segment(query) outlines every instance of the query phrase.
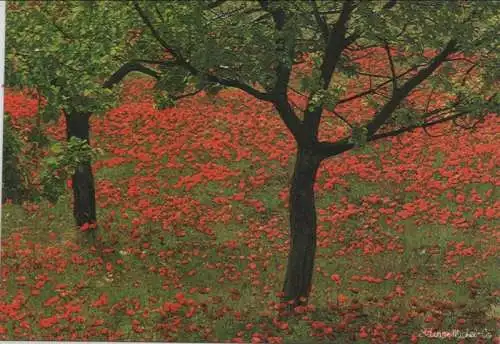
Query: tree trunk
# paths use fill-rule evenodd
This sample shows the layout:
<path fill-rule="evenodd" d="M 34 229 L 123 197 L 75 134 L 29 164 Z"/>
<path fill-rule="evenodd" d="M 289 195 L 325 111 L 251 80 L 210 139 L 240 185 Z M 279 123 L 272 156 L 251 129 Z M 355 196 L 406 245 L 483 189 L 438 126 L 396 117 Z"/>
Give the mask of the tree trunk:
<path fill-rule="evenodd" d="M 91 162 L 82 162 L 77 167 L 72 177 L 73 199 L 73 213 L 77 226 L 81 226 L 87 223 L 92 224 L 96 224 L 96 210 L 94 177 L 93 176 Z M 85 140 L 90 144 L 89 133 L 89 122 L 90 114 L 86 113 L 73 113 L 71 114 L 65 114 L 67 130 L 67 139 L 74 137 Z"/>
<path fill-rule="evenodd" d="M 308 298 L 311 288 L 315 254 L 316 248 L 316 226 L 317 228 L 314 190 L 313 188 L 321 159 L 311 151 L 299 147 L 296 160 L 294 172 L 291 185 L 289 202 L 290 222 L 291 231 L 290 236 L 290 252 L 288 258 L 288 263 L 284 286 L 284 299 L 293 306 L 304 304 Z"/>

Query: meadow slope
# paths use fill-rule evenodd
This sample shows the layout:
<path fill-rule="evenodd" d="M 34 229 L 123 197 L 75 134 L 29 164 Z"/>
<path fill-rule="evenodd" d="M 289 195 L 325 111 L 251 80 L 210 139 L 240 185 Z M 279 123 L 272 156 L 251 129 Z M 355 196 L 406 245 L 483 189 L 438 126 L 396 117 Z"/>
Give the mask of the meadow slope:
<path fill-rule="evenodd" d="M 70 189 L 55 206 L 44 202 L 2 206 L 0 340 L 123 340 L 264 342 L 423 343 L 438 341 L 422 335 L 422 329 L 478 331 L 486 337 L 493 335 L 499 318 L 498 259 L 500 201 L 497 194 L 500 121 L 492 115 L 473 132 L 449 129 L 449 125 L 428 129 L 433 138 L 419 130 L 332 158 L 321 164 L 316 187 L 319 219 L 317 256 L 310 305 L 289 318 L 279 316 L 279 298 L 288 250 L 287 200 L 289 180 L 292 172 L 295 146 L 291 136 L 271 107 L 236 91 L 225 91 L 213 99 L 203 94 L 182 101 L 174 108 L 157 111 L 147 90 L 152 85 L 142 78 L 128 81 L 121 105 L 92 120 L 92 144 L 105 152 L 95 163 L 100 241 L 90 246 L 73 227 Z M 6 109 L 19 127 L 27 128 L 33 123 L 37 102 L 13 90 L 6 95 Z M 338 139 L 348 132 L 332 118 L 326 118 L 320 136 Z M 53 138 L 64 139 L 63 121 L 46 128 Z M 30 163 L 36 168 L 36 156 Z"/>

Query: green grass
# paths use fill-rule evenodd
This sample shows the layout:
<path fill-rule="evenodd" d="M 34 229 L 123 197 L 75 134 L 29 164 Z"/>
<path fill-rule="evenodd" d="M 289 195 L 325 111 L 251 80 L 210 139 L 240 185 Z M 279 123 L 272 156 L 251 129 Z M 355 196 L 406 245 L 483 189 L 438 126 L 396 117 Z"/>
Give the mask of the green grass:
<path fill-rule="evenodd" d="M 328 244 L 318 247 L 310 303 L 315 309 L 283 319 L 274 306 L 278 303 L 287 261 L 288 213 L 278 194 L 288 186 L 293 166 L 293 158 L 287 168 L 266 160 L 265 153 L 254 153 L 263 159 L 262 165 L 246 160 L 212 159 L 208 151 L 196 151 L 199 162 L 212 162 L 240 171 L 241 175 L 222 181 L 204 180 L 189 190 L 173 187 L 180 177 L 197 173 L 182 156 L 176 159 L 186 166 L 178 169 L 161 168 L 155 175 L 148 166 L 137 172 L 133 163 L 97 170 L 96 181 L 107 180 L 119 189 L 122 199 L 119 204 L 98 208 L 101 240 L 88 244 L 73 226 L 70 194 L 66 195 L 54 206 L 42 201 L 37 211 L 29 211 L 18 205 L 4 205 L 2 211 L 2 267 L 8 271 L 1 283 L 2 302 L 10 303 L 20 290 L 29 298 L 22 308 L 32 328 L 30 334 L 16 333 L 20 320 L 0 318 L 0 325 L 7 328 L 9 339 L 29 339 L 30 335 L 51 340 L 61 333 L 67 340 L 72 332 L 81 340 L 111 340 L 109 334 L 91 333 L 92 322 L 99 318 L 105 321 L 102 327 L 123 333 L 119 340 L 186 341 L 229 341 L 238 336 L 248 343 L 257 332 L 268 337 L 283 337 L 285 343 L 364 343 L 358 335 L 362 326 L 372 330 L 379 324 L 391 324 L 394 328 L 386 331 L 400 336 L 396 342 L 408 343 L 411 335 L 431 326 L 446 330 L 454 329 L 458 319 L 465 319 L 464 329 L 494 328 L 499 317 L 498 282 L 498 259 L 495 255 L 494 228 L 498 220 L 477 219 L 475 228 L 460 228 L 423 218 L 428 212 L 419 212 L 404 220 L 393 220 L 394 216 L 380 213 L 381 208 L 401 211 L 404 205 L 424 197 L 418 192 L 406 192 L 405 188 L 415 182 L 409 178 L 402 183 L 395 183 L 390 180 L 368 181 L 352 173 L 343 175 L 348 187 L 336 185 L 330 190 L 320 189 L 316 196 L 316 207 L 321 213 L 319 240 Z M 446 197 L 446 192 L 463 192 L 469 197 L 474 189 L 484 200 L 483 206 L 466 201 L 465 216 L 472 221 L 474 212 L 479 207 L 493 206 L 496 194 L 485 197 L 495 187 L 490 183 L 471 183 L 448 189 L 440 195 L 425 198 L 437 207 L 457 211 L 460 205 Z M 38 326 L 40 318 L 63 312 L 64 305 L 71 302 L 81 304 L 83 321 L 80 325 L 64 319 L 61 328 L 43 329 Z M 158 195 L 126 196 L 130 179 L 137 173 L 154 176 L 159 182 Z M 143 218 L 142 212 L 134 209 L 142 198 L 161 208 L 161 219 L 134 226 L 134 218 Z M 160 310 L 165 302 L 175 302 L 178 292 L 193 300 L 196 310 L 192 317 L 185 316 L 191 306 L 185 305 L 178 313 L 162 315 Z M 455 255 L 456 266 L 448 263 L 447 258 L 458 241 L 476 250 L 473 256 Z M 60 283 L 68 284 L 67 293 L 57 305 L 60 309 L 44 307 L 44 302 L 50 297 L 63 294 L 53 288 Z M 213 203 L 215 197 L 229 197 L 240 192 L 239 181 L 245 181 L 245 199 L 224 205 Z M 392 145 L 387 143 L 372 151 L 358 151 L 354 155 L 369 154 L 381 167 L 378 155 L 391 155 Z M 360 211 L 347 218 L 328 219 L 332 204 L 341 214 L 349 204 Z M 313 337 L 312 321 L 320 321 L 333 329 L 332 335 Z M 262 187 L 251 187 L 251 180 L 262 166 L 271 174 Z M 166 196 L 182 197 L 200 204 L 175 206 L 168 202 Z M 41 274 L 50 278 L 38 295 L 31 295 L 33 287 Z M 389 199 L 391 203 L 366 204 L 363 198 L 374 195 Z M 447 155 L 439 153 L 432 159 L 433 168 L 445 167 Z M 108 305 L 93 308 L 92 303 L 103 293 L 109 296 Z M 265 209 L 262 213 L 247 203 L 250 198 L 263 202 Z M 184 209 L 189 211 L 167 225 L 162 222 Z M 60 273 L 46 266 L 59 262 L 67 265 Z M 145 332 L 135 332 L 132 320 L 140 321 Z M 134 315 L 125 314 L 135 301 L 140 306 Z M 209 235 L 202 232 L 201 218 L 214 233 Z M 58 248 L 61 252 L 57 257 L 48 257 L 49 248 Z M 438 323 L 426 323 L 425 318 L 431 314 L 440 319 Z M 381 251 L 363 251 L 369 245 L 384 247 Z M 331 280 L 332 273 L 341 276 L 340 286 Z M 453 304 L 452 309 L 437 305 L 441 300 Z M 288 322 L 288 329 L 280 329 L 276 321 Z M 381 279 L 377 282 L 360 280 L 360 276 Z M 74 263 L 75 256 L 81 256 L 87 263 Z M 176 328 L 159 328 L 158 325 L 170 326 L 180 320 Z M 157 163 L 166 164 L 169 158 L 163 155 Z M 15 279 L 20 276 L 26 276 L 25 285 Z M 228 126 L 219 123 L 217 128 L 224 131 Z M 395 164 L 397 157 L 384 156 Z M 326 177 L 318 180 L 320 187 L 326 182 Z M 405 321 L 392 321 L 395 314 Z M 436 342 L 422 337 L 421 343 Z M 111 273 L 105 269 L 108 263 L 113 267 Z M 456 283 L 454 278 L 459 272 L 461 281 Z M 389 336 L 378 342 L 390 342 Z M 222 222 L 222 215 L 231 215 Z M 347 321 L 345 329 L 338 326 Z"/>
<path fill-rule="evenodd" d="M 454 231 L 448 226 L 437 225 L 417 226 L 411 221 L 402 222 L 404 229 L 398 240 L 405 248 L 403 253 L 386 252 L 373 256 L 365 256 L 355 251 L 348 256 L 325 259 L 318 258 L 316 266 L 327 274 L 314 274 L 314 289 L 311 300 L 318 306 L 316 317 L 335 325 L 341 317 L 336 312 L 321 310 L 330 302 L 334 302 L 338 294 L 346 295 L 348 300 L 357 299 L 364 304 L 363 317 L 353 323 L 353 329 L 367 324 L 365 319 L 375 322 L 382 322 L 394 313 L 406 314 L 413 309 L 409 306 L 411 297 L 428 295 L 423 304 L 433 299 L 446 298 L 450 291 L 454 292 L 452 300 L 457 303 L 465 303 L 466 307 L 458 313 L 444 313 L 444 327 L 453 327 L 457 318 L 469 314 L 488 314 L 489 320 L 498 317 L 498 307 L 491 304 L 486 293 L 482 302 L 471 301 L 469 289 L 464 285 L 456 285 L 449 280 L 451 274 L 461 269 L 447 269 L 443 262 L 447 243 L 451 240 L 472 243 L 475 235 Z M 175 296 L 176 288 L 171 285 L 168 289 L 162 288 L 166 280 L 157 274 L 147 271 L 150 266 L 166 266 L 182 278 L 183 289 L 211 287 L 214 291 L 209 295 L 226 298 L 225 305 L 233 310 L 246 311 L 244 321 L 238 321 L 229 313 L 213 320 L 218 307 L 214 307 L 206 313 L 196 315 L 189 321 L 212 329 L 214 338 L 223 341 L 232 339 L 238 331 L 247 332 L 244 324 L 251 322 L 263 328 L 268 320 L 257 315 L 261 307 L 258 300 L 269 300 L 264 295 L 257 295 L 245 270 L 248 262 L 244 260 L 227 261 L 226 254 L 247 255 L 254 251 L 242 245 L 235 251 L 220 249 L 221 244 L 229 240 L 241 241 L 241 235 L 248 232 L 248 227 L 232 221 L 227 225 L 214 222 L 215 240 L 186 227 L 186 237 L 170 237 L 163 245 L 157 240 L 152 240 L 151 254 L 140 260 L 136 255 L 118 256 L 125 261 L 123 270 L 114 272 L 111 280 L 104 278 L 102 272 L 92 277 L 87 277 L 82 269 L 72 270 L 62 275 L 52 275 L 61 283 L 75 285 L 82 280 L 87 281 L 88 287 L 77 294 L 94 301 L 100 293 L 109 293 L 111 306 L 125 298 L 140 300 L 140 304 L 147 305 L 149 296 L 154 295 L 165 301 Z M 62 237 L 67 235 L 71 218 L 67 213 L 69 209 L 66 198 L 53 207 L 42 206 L 38 217 L 27 216 L 20 207 L 11 205 L 4 207 L 3 234 L 4 239 L 21 227 L 28 227 L 30 231 L 24 231 L 26 239 L 48 245 L 47 236 L 46 228 Z M 310 338 L 311 329 L 306 321 L 289 319 L 289 332 L 283 333 L 279 331 L 275 335 L 286 335 L 286 343 L 315 342 Z M 277 265 L 286 263 L 284 255 L 277 255 L 274 264 L 269 265 L 270 271 L 261 274 L 260 280 L 271 283 L 274 291 L 279 291 L 283 270 L 275 270 Z M 211 197 L 217 194 L 230 195 L 234 190 L 220 190 L 215 183 L 207 183 L 206 187 L 193 189 L 192 195 L 209 207 Z M 286 214 L 278 205 L 277 192 L 283 186 L 278 183 L 274 189 L 271 184 L 268 195 L 261 189 L 252 193 L 252 197 L 262 200 L 268 209 L 279 209 L 278 213 Z M 129 317 L 120 312 L 108 318 L 110 328 L 120 329 L 128 339 L 140 338 L 130 327 Z M 390 280 L 377 284 L 349 281 L 353 275 L 369 274 L 381 278 L 388 272 L 404 274 L 403 280 L 398 282 Z M 243 274 L 239 280 L 222 284 L 218 281 L 224 275 L 220 269 L 204 269 L 205 262 L 233 267 L 233 272 Z M 380 192 L 376 185 L 356 183 L 348 196 L 354 204 L 364 196 Z M 392 292 L 396 285 L 402 285 L 407 295 L 389 301 L 383 309 L 367 301 L 375 298 L 381 300 Z M 493 289 L 496 272 L 494 258 L 484 262 L 480 270 L 486 271 L 488 277 L 482 288 Z M 203 243 L 200 251 L 207 257 L 191 256 L 189 264 L 180 264 L 184 257 L 180 250 L 186 251 L 193 248 L 193 243 Z M 43 300 L 56 294 L 46 286 L 39 297 L 30 302 L 29 308 L 43 310 Z M 342 190 L 338 189 L 336 193 L 326 194 L 318 200 L 318 207 L 322 208 L 339 199 Z M 205 340 L 202 335 L 195 333 L 176 333 L 173 338 L 180 340 Z M 343 283 L 337 288 L 333 288 L 328 276 L 332 273 L 341 274 Z M 161 250 L 174 250 L 175 254 L 166 261 L 156 255 Z M 239 300 L 226 299 L 229 292 L 226 285 L 240 292 Z M 4 286 L 10 296 L 18 287 L 12 279 Z M 422 321 L 415 319 L 410 324 L 415 332 L 426 326 Z M 344 224 L 353 230 L 363 223 L 358 218 Z M 247 218 L 255 218 L 255 212 L 246 206 L 240 206 Z M 349 333 L 336 333 L 336 339 L 351 342 Z M 131 246 L 123 237 L 116 246 L 117 250 Z M 88 316 L 102 317 L 104 313 L 88 308 Z M 269 250 L 264 236 L 257 241 L 260 247 Z M 432 247 L 439 247 L 439 254 L 431 256 L 427 250 Z M 55 216 L 51 222 L 40 222 L 38 218 L 47 218 L 49 214 Z M 387 226 L 382 217 L 379 221 L 380 227 L 390 231 L 391 226 Z M 160 226 L 150 225 L 148 230 L 160 234 Z M 129 221 L 120 220 L 112 226 L 130 225 Z M 161 339 L 161 334 L 150 332 L 151 338 Z M 82 251 L 83 256 L 89 259 L 96 255 Z M 106 178 L 124 178 L 118 172 Z M 331 250 L 318 250 L 325 254 L 336 251 L 335 245 Z M 193 277 L 185 275 L 193 269 L 198 271 Z M 203 295 L 195 296 L 200 303 L 207 298 Z M 100 211 L 100 217 L 104 217 L 110 209 Z M 416 274 L 409 272 L 409 268 L 417 268 Z M 361 289 L 354 294 L 349 288 Z M 422 279 L 431 276 L 431 282 Z M 133 286 L 139 280 L 140 287 Z M 110 260 L 116 262 L 117 255 Z"/>

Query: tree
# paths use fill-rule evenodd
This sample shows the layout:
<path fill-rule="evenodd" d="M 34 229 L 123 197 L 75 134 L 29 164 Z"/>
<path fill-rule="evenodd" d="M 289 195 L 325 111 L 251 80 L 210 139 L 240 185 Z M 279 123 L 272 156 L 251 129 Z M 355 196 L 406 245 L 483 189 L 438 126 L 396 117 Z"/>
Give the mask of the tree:
<path fill-rule="evenodd" d="M 127 50 L 131 45 L 131 34 L 124 25 L 120 25 L 120 11 L 123 7 L 107 2 L 69 1 L 26 1 L 28 2 L 9 2 L 7 17 L 7 34 L 6 85 L 11 87 L 26 88 L 36 91 L 37 96 L 44 99 L 45 105 L 41 107 L 38 116 L 45 122 L 58 119 L 62 112 L 66 120 L 67 144 L 63 145 L 56 144 L 52 149 L 59 157 L 50 157 L 45 161 L 49 169 L 44 175 L 45 197 L 54 202 L 64 190 L 66 174 L 72 179 L 75 221 L 78 226 L 96 223 L 95 185 L 90 156 L 88 152 L 90 143 L 90 116 L 95 113 L 101 113 L 115 104 L 117 93 L 111 90 L 112 86 L 121 79 L 105 80 L 124 63 Z M 145 68 L 130 61 L 127 65 L 128 71 L 136 70 L 144 72 Z"/>
<path fill-rule="evenodd" d="M 130 14 L 131 25 L 141 19 L 144 31 L 136 46 L 141 48 L 134 56 L 159 72 L 160 76 L 157 86 L 163 98 L 169 99 L 185 90 L 195 92 L 202 89 L 216 90 L 220 87 L 237 88 L 263 101 L 272 103 L 297 143 L 297 154 L 290 190 L 290 250 L 283 291 L 286 300 L 295 305 L 305 302 L 310 294 L 316 244 L 316 213 L 314 197 L 314 185 L 317 171 L 322 161 L 369 142 L 446 122 L 452 122 L 464 127 L 463 120 L 472 128 L 489 113 L 498 112 L 499 96 L 492 91 L 498 84 L 498 33 L 499 27 L 498 2 L 427 2 L 390 0 L 386 2 L 364 1 L 234 1 L 214 0 L 208 1 L 131 2 L 137 16 Z M 334 142 L 319 139 L 320 124 L 327 119 L 324 114 L 338 119 L 338 124 L 348 126 L 351 135 Z M 344 106 L 360 98 L 366 99 L 369 105 L 364 111 L 372 110 L 373 116 L 356 124 L 336 111 L 340 105 Z M 377 74 L 364 70 L 356 60 L 355 54 L 375 50 L 384 54 L 386 67 Z M 294 67 L 306 60 L 312 60 L 312 71 L 299 79 L 300 91 L 295 86 L 297 77 L 293 77 Z M 346 88 L 349 80 L 361 80 L 370 80 L 371 86 L 355 95 Z M 300 92 L 307 100 L 306 109 L 298 109 L 290 99 L 290 93 Z M 426 104 L 414 104 L 409 100 L 417 92 L 428 92 Z M 375 85 L 371 80 L 382 80 Z M 446 99 L 440 102 L 436 95 Z"/>

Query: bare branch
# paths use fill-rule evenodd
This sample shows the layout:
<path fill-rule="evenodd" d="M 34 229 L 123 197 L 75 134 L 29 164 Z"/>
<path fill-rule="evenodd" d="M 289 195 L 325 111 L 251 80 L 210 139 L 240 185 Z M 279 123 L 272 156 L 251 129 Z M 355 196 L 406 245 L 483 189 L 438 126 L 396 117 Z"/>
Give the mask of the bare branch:
<path fill-rule="evenodd" d="M 339 114 L 334 110 L 331 112 L 338 118 L 346 124 L 352 129 L 353 127 L 353 125 L 348 122 L 344 117 Z"/>
<path fill-rule="evenodd" d="M 478 63 L 475 63 L 469 67 L 464 74 L 461 84 L 463 86 L 464 86 L 467 80 L 467 78 L 470 74 L 478 65 Z"/>
<path fill-rule="evenodd" d="M 268 93 L 259 91 L 252 87 L 237 80 L 232 79 L 220 78 L 216 76 L 212 75 L 203 75 L 208 81 L 213 83 L 217 83 L 224 86 L 237 88 L 244 91 L 258 99 L 267 101 L 271 102 L 274 101 L 275 97 Z M 196 75 L 202 74 L 196 70 L 196 73 L 192 74 Z"/>
<path fill-rule="evenodd" d="M 483 122 L 483 118 L 479 118 L 471 125 L 462 125 L 457 120 L 469 114 L 468 110 L 459 111 L 453 114 L 445 114 L 454 109 L 462 102 L 459 96 L 451 105 L 430 111 L 426 115 L 421 117 L 426 121 L 423 123 L 418 123 L 408 126 L 378 134 L 368 136 L 366 141 L 373 141 L 390 137 L 396 137 L 402 133 L 411 131 L 420 128 L 422 128 L 427 135 L 434 137 L 437 135 L 431 135 L 426 129 L 430 127 L 441 123 L 452 122 L 459 127 L 464 129 L 471 130 L 475 129 L 479 123 Z M 349 136 L 336 142 L 327 142 L 323 141 L 315 144 L 314 149 L 320 156 L 323 159 L 340 154 L 354 147 L 354 143 L 350 141 Z M 492 101 L 496 95 L 496 93 L 489 97 L 488 98 L 488 103 Z M 442 115 L 441 118 L 431 120 L 432 117 L 438 114 Z M 432 63 L 437 63 L 436 59 L 440 59 L 437 56 Z"/>
<path fill-rule="evenodd" d="M 346 37 L 345 41 L 344 48 L 346 48 L 352 44 L 359 38 L 361 37 L 361 33 L 359 32 L 355 32 L 350 35 Z"/>
<path fill-rule="evenodd" d="M 475 121 L 472 125 L 466 126 L 468 125 L 463 125 L 459 123 L 458 123 L 457 119 L 459 118 L 457 118 L 453 120 L 453 123 L 457 126 L 463 129 L 470 130 L 472 130 L 476 128 L 478 124 L 482 122 L 482 119 L 479 119 Z"/>
<path fill-rule="evenodd" d="M 157 65 L 159 66 L 163 64 L 168 61 L 161 60 L 157 60 L 141 59 L 135 59 L 128 62 L 146 63 L 145 64 Z"/>
<path fill-rule="evenodd" d="M 163 17 L 163 16 L 159 10 L 157 2 L 155 2 L 154 5 L 155 11 L 158 16 L 160 19 L 163 24 L 165 21 Z"/>
<path fill-rule="evenodd" d="M 376 91 L 385 86 L 391 82 L 391 80 L 388 80 L 374 87 L 355 95 L 342 99 L 340 99 L 337 103 L 337 105 L 348 102 L 361 97 L 371 94 L 375 93 Z M 416 69 L 423 65 L 419 65 L 413 67 L 402 73 L 397 76 L 397 78 L 400 78 L 408 74 Z"/>
<path fill-rule="evenodd" d="M 348 139 L 350 138 L 345 138 L 335 142 L 324 142 L 326 141 L 319 142 L 315 145 L 315 149 L 318 153 L 322 159 L 325 159 L 342 153 L 351 149 L 355 147 L 355 144 Z M 408 132 L 420 128 L 426 128 L 442 123 L 448 122 L 460 117 L 466 115 L 466 112 L 461 112 L 429 122 L 422 125 L 418 125 L 410 126 L 375 135 L 367 138 L 368 142 L 379 140 L 384 138 L 393 137 L 397 136 L 403 133 Z"/>
<path fill-rule="evenodd" d="M 371 122 L 366 127 L 368 131 L 368 137 L 374 135 L 377 130 L 384 124 L 401 102 L 411 91 L 428 77 L 443 63 L 447 56 L 456 50 L 456 40 L 451 40 L 439 55 L 437 55 L 426 68 L 421 69 L 415 76 L 410 79 L 403 85 L 395 90 L 392 97 L 375 116 Z"/>
<path fill-rule="evenodd" d="M 262 11 L 263 10 L 259 8 L 245 9 L 245 7 L 241 7 L 226 11 L 226 12 L 222 11 L 218 13 L 219 12 L 212 11 L 212 13 L 216 16 L 212 18 L 210 18 L 210 22 L 224 20 L 232 17 L 236 14 L 240 14 L 240 15 L 244 14 L 247 15 Z M 263 18 L 263 16 L 260 16 L 255 19 L 251 22 L 258 22 L 259 20 Z M 268 13 L 266 13 L 267 17 Z"/>
<path fill-rule="evenodd" d="M 144 66 L 137 62 L 128 62 L 121 67 L 113 74 L 111 76 L 108 80 L 104 82 L 103 87 L 106 88 L 112 88 L 116 84 L 120 82 L 125 76 L 134 71 L 142 73 L 153 77 L 159 80 L 160 75 L 155 71 Z"/>
<path fill-rule="evenodd" d="M 308 96 L 304 94 L 293 87 L 291 86 L 289 86 L 289 89 L 293 91 L 295 93 L 301 96 L 306 97 Z"/>
<path fill-rule="evenodd" d="M 385 41 L 384 44 L 384 48 L 386 52 L 389 62 L 391 71 L 393 88 L 393 92 L 395 92 L 398 87 L 397 84 L 397 79 L 396 75 L 395 68 L 392 56 L 390 49 L 390 47 L 387 41 Z"/>
<path fill-rule="evenodd" d="M 204 89 L 202 88 L 196 90 L 195 91 L 179 95 L 173 96 L 172 97 L 173 100 L 180 100 L 180 99 L 188 97 L 193 96 L 199 93 Z"/>
<path fill-rule="evenodd" d="M 424 127 L 422 128 L 427 135 L 428 136 L 434 138 L 445 136 L 445 134 L 437 135 L 433 135 L 429 133 L 431 132 L 429 132 L 427 127 Z"/>
<path fill-rule="evenodd" d="M 460 112 L 453 115 L 448 116 L 432 121 L 425 123 L 422 125 L 415 125 L 402 128 L 387 132 L 375 135 L 368 139 L 368 141 L 373 141 L 378 140 L 384 138 L 396 136 L 402 133 L 411 131 L 420 128 L 426 128 L 434 125 L 451 121 L 467 114 L 467 112 Z"/>
<path fill-rule="evenodd" d="M 399 33 L 394 37 L 396 39 L 402 36 L 404 32 L 406 32 L 407 27 L 408 29 L 408 23 L 405 23 L 403 27 Z"/>
<path fill-rule="evenodd" d="M 367 76 L 377 78 L 391 79 L 392 78 L 386 75 L 376 74 L 364 72 L 356 72 L 356 74 L 363 76 Z"/>
<path fill-rule="evenodd" d="M 374 135 L 367 140 L 372 141 L 384 138 L 398 135 L 405 132 L 420 128 L 426 128 L 442 123 L 450 121 L 457 124 L 456 120 L 468 114 L 468 111 L 464 110 L 466 111 L 461 111 L 454 114 L 443 117 L 430 121 L 428 121 L 423 124 L 417 124 L 410 126 L 394 130 L 379 134 Z M 457 100 L 450 106 L 444 108 L 438 109 L 431 111 L 424 119 L 429 119 L 431 114 L 442 113 L 445 111 L 451 110 L 458 105 L 461 101 Z M 481 124 L 482 119 L 479 119 L 471 126 L 456 125 L 464 129 L 474 129 L 480 122 Z M 495 95 L 495 94 L 488 98 L 488 102 L 492 101 Z"/>

